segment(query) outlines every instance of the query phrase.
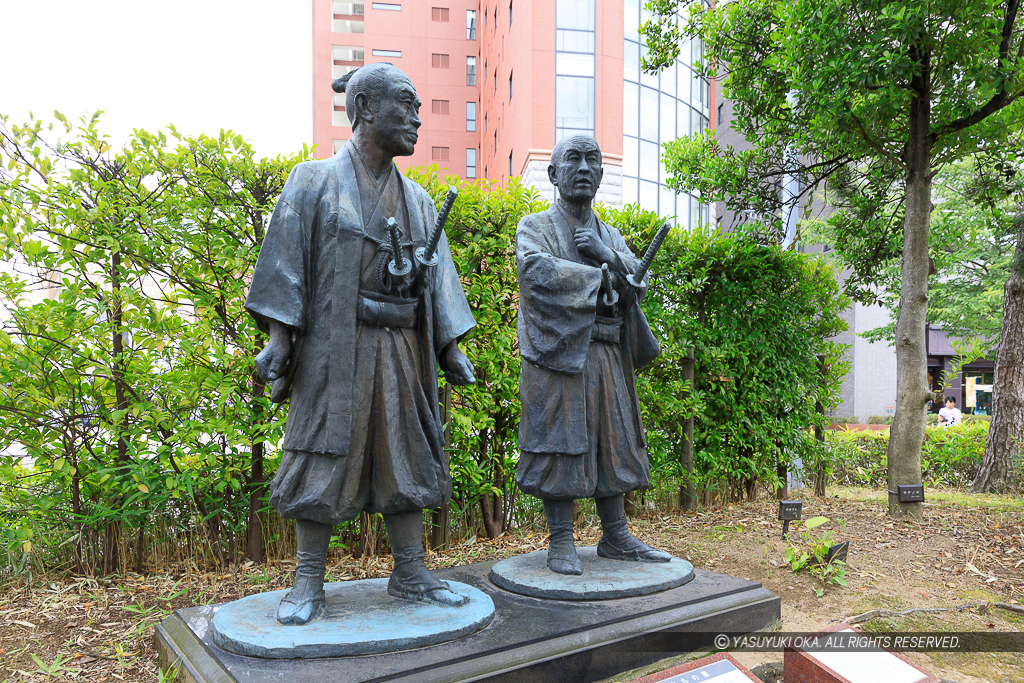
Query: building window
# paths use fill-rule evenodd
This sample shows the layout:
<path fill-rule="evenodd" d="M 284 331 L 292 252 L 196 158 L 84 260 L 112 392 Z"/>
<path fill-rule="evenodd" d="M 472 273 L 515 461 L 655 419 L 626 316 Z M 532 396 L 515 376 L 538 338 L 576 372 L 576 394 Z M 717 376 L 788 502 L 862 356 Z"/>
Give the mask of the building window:
<path fill-rule="evenodd" d="M 364 15 L 364 3 L 338 2 L 336 1 L 331 3 L 332 5 L 332 15 L 353 16 L 359 17 Z M 374 3 L 375 8 L 380 3 Z"/>
<path fill-rule="evenodd" d="M 364 22 L 360 20 L 339 19 L 335 18 L 332 23 L 332 31 L 336 33 L 363 34 L 364 32 Z"/>
<path fill-rule="evenodd" d="M 724 103 L 720 103 L 717 108 L 717 125 L 721 125 L 723 121 L 723 109 Z"/>
<path fill-rule="evenodd" d="M 476 112 L 477 102 L 466 102 L 466 131 L 476 131 Z"/>
<path fill-rule="evenodd" d="M 496 95 L 497 81 L 497 68 L 495 68 L 493 80 L 493 90 Z"/>
<path fill-rule="evenodd" d="M 449 100 L 431 100 L 431 110 L 433 114 L 449 114 Z"/>
<path fill-rule="evenodd" d="M 509 7 L 509 25 L 511 28 L 513 16 L 513 0 L 510 0 Z"/>
<path fill-rule="evenodd" d="M 476 86 L 476 57 L 472 56 L 467 56 L 466 61 L 466 86 Z"/>
<path fill-rule="evenodd" d="M 333 94 L 332 121 L 332 125 L 340 127 L 350 127 L 351 125 L 345 107 L 345 94 Z"/>
<path fill-rule="evenodd" d="M 466 15 L 466 40 L 476 40 L 476 10 L 467 10 Z"/>
<path fill-rule="evenodd" d="M 484 125 L 484 133 L 487 133 L 488 129 L 488 117 L 486 113 L 485 112 Z"/>
<path fill-rule="evenodd" d="M 449 68 L 449 54 L 432 53 L 432 67 L 437 68 L 442 68 L 446 69 Z"/>
<path fill-rule="evenodd" d="M 595 135 L 595 79 L 596 13 L 595 0 L 556 0 L 555 111 L 556 141 L 568 135 L 579 134 Z"/>
<path fill-rule="evenodd" d="M 508 174 L 510 178 L 514 176 L 513 163 L 513 154 L 514 153 L 510 152 L 509 161 L 509 172 Z"/>
<path fill-rule="evenodd" d="M 509 100 L 511 101 L 513 94 L 513 75 L 510 71 L 509 84 Z"/>
<path fill-rule="evenodd" d="M 441 147 L 435 146 L 431 148 L 431 155 L 432 161 L 441 161 L 445 162 L 449 161 L 449 147 Z"/>
<path fill-rule="evenodd" d="M 476 172 L 477 150 L 474 148 L 466 148 L 466 178 L 476 178 Z"/>
<path fill-rule="evenodd" d="M 375 2 L 370 6 L 374 9 L 378 10 L 401 11 L 401 4 L 389 3 L 385 3 Z"/>
<path fill-rule="evenodd" d="M 673 64 L 656 75 L 641 73 L 639 62 L 643 51 L 638 30 L 645 19 L 644 0 L 624 0 L 624 59 L 622 196 L 625 204 L 637 202 L 645 209 L 669 217 L 675 216 L 676 226 L 687 229 L 709 223 L 710 209 L 698 196 L 677 193 L 668 187 L 666 171 L 660 161 L 660 147 L 670 140 L 698 133 L 708 128 L 710 120 L 708 85 L 691 67 L 704 51 L 698 39 L 681 44 L 680 54 Z M 716 106 L 715 118 L 724 125 L 725 114 L 723 106 Z M 568 45 L 556 40 L 556 49 L 570 51 Z M 570 17 L 575 11 L 564 14 L 559 10 L 559 20 Z M 570 5 L 581 0 L 557 0 Z"/>
<path fill-rule="evenodd" d="M 384 57 L 392 57 L 399 58 L 402 56 L 402 52 L 397 50 L 374 49 L 370 52 L 373 56 Z"/>
<path fill-rule="evenodd" d="M 334 139 L 336 140 L 332 140 L 332 149 L 335 154 L 343 148 L 347 140 L 340 140 Z"/>
<path fill-rule="evenodd" d="M 494 135 L 493 146 L 493 150 L 495 154 L 497 151 L 497 130 Z"/>
<path fill-rule="evenodd" d="M 439 22 L 449 22 L 449 8 L 436 7 L 432 7 L 432 21 Z"/>
<path fill-rule="evenodd" d="M 332 79 L 339 78 L 364 64 L 365 53 L 363 47 L 353 46 L 342 46 L 336 45 L 332 47 Z"/>

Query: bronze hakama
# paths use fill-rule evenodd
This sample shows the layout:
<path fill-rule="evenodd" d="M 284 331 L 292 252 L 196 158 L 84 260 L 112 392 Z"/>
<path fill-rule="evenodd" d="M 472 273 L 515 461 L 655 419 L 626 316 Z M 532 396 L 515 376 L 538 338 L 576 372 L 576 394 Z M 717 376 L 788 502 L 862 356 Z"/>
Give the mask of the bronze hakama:
<path fill-rule="evenodd" d="M 655 358 L 660 350 L 637 303 L 644 292 L 637 292 L 637 302 L 623 300 L 612 309 L 604 309 L 598 300 L 602 271 L 579 255 L 573 237 L 578 222 L 559 206 L 524 218 L 517 229 L 516 250 L 520 289 L 518 332 L 523 359 L 520 386 L 522 410 L 517 484 L 524 492 L 544 499 L 555 500 L 614 496 L 649 485 L 649 468 L 633 370 Z M 594 229 L 618 259 L 610 268 L 623 275 L 636 271 L 638 262 L 617 230 L 595 219 Z"/>
<path fill-rule="evenodd" d="M 403 253 L 412 260 L 414 249 L 425 244 L 436 215 L 433 203 L 423 189 L 403 177 L 393 165 L 380 180 L 370 175 L 350 142 L 331 160 L 300 165 L 289 179 L 262 248 L 246 306 L 259 321 L 270 318 L 292 327 L 297 335 L 289 413 L 282 460 L 271 486 L 271 502 L 281 516 L 333 524 L 353 519 L 363 510 L 388 514 L 440 507 L 450 500 L 452 483 L 443 441 L 437 394 L 436 355 L 449 343 L 462 337 L 474 324 L 444 237 L 438 248 L 440 264 L 428 273 L 424 292 L 414 299 L 390 295 L 383 273 L 391 256 L 385 225 L 388 217 L 395 216 L 401 228 Z M 338 184 L 335 193 L 319 191 L 328 183 Z M 319 164 L 314 175 L 299 169 Z"/>

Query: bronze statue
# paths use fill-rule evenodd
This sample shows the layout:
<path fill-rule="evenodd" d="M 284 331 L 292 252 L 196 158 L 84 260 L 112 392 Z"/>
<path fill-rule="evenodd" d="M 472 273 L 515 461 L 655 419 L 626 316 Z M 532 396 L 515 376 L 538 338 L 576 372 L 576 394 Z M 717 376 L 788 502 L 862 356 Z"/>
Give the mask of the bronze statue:
<path fill-rule="evenodd" d="M 548 170 L 549 179 L 558 189 L 559 198 L 548 211 L 523 217 L 516 232 L 516 255 L 520 296 L 518 339 L 522 357 L 520 447 L 517 482 L 522 492 L 542 498 L 550 532 L 547 567 L 560 574 L 582 574 L 582 567 L 573 542 L 573 500 L 594 496 L 604 532 L 596 553 L 603 558 L 648 562 L 668 562 L 672 557 L 641 542 L 629 533 L 624 511 L 624 494 L 649 485 L 649 466 L 633 371 L 656 358 L 661 351 L 638 304 L 648 287 L 645 273 L 617 230 L 595 218 L 591 206 L 603 176 L 602 156 L 596 140 L 587 136 L 565 137 L 555 145 Z M 637 274 L 636 287 L 628 281 Z"/>
<path fill-rule="evenodd" d="M 298 551 L 295 585 L 279 603 L 278 621 L 303 625 L 323 610 L 325 566 L 333 525 L 356 518 L 363 511 L 383 514 L 395 560 L 387 592 L 396 597 L 454 607 L 468 600 L 426 570 L 422 542 L 422 509 L 444 506 L 451 497 L 452 481 L 445 453 L 437 392 L 437 364 L 452 385 L 473 383 L 474 367 L 457 346 L 460 339 L 475 325 L 442 230 L 436 235 L 436 258 L 415 258 L 415 252 L 428 246 L 437 214 L 429 194 L 399 173 L 392 158 L 412 154 L 418 138 L 420 100 L 410 79 L 392 64 L 378 63 L 362 67 L 333 82 L 334 91 L 344 92 L 354 137 L 331 159 L 301 163 L 291 173 L 273 215 L 258 258 L 245 307 L 271 339 L 255 361 L 260 376 L 272 383 L 272 399 L 290 401 L 281 464 L 271 484 L 271 502 L 283 518 L 295 519 Z"/>

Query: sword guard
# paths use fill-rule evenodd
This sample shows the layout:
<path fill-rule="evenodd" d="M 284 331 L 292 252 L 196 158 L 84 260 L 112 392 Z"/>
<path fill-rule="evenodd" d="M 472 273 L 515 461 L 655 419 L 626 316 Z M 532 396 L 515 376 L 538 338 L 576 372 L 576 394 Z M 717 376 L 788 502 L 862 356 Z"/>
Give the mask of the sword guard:
<path fill-rule="evenodd" d="M 423 267 L 436 267 L 439 262 L 439 257 L 436 251 L 430 260 L 425 259 L 426 247 L 420 247 L 415 250 L 415 258 Z"/>
<path fill-rule="evenodd" d="M 626 276 L 626 280 L 628 284 L 637 289 L 642 289 L 643 287 L 642 280 L 640 283 L 636 282 L 634 278 L 634 274 L 630 274 Z"/>
<path fill-rule="evenodd" d="M 409 275 L 412 269 L 412 265 L 411 261 L 407 259 L 403 259 L 403 263 L 401 268 L 398 267 L 396 260 L 392 260 L 388 265 L 388 271 L 392 278 L 400 279 L 405 278 Z"/>
<path fill-rule="evenodd" d="M 619 298 L 619 294 L 614 289 L 609 292 L 605 292 L 603 295 L 603 301 L 604 305 L 609 307 L 613 306 L 618 302 Z"/>

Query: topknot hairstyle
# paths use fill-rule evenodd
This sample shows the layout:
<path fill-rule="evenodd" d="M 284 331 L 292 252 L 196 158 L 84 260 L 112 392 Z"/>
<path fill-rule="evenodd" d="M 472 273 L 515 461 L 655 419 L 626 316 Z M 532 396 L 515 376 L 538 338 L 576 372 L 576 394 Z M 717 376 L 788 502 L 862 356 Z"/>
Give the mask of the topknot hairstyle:
<path fill-rule="evenodd" d="M 360 94 L 364 94 L 370 102 L 376 104 L 387 94 L 388 81 L 390 77 L 399 76 L 408 79 L 406 74 L 389 62 L 379 62 L 359 67 L 353 70 L 332 82 L 332 88 L 335 92 L 346 94 L 345 100 L 346 112 L 351 122 L 352 129 L 355 130 L 358 124 L 358 117 L 355 105 L 356 97 Z"/>

